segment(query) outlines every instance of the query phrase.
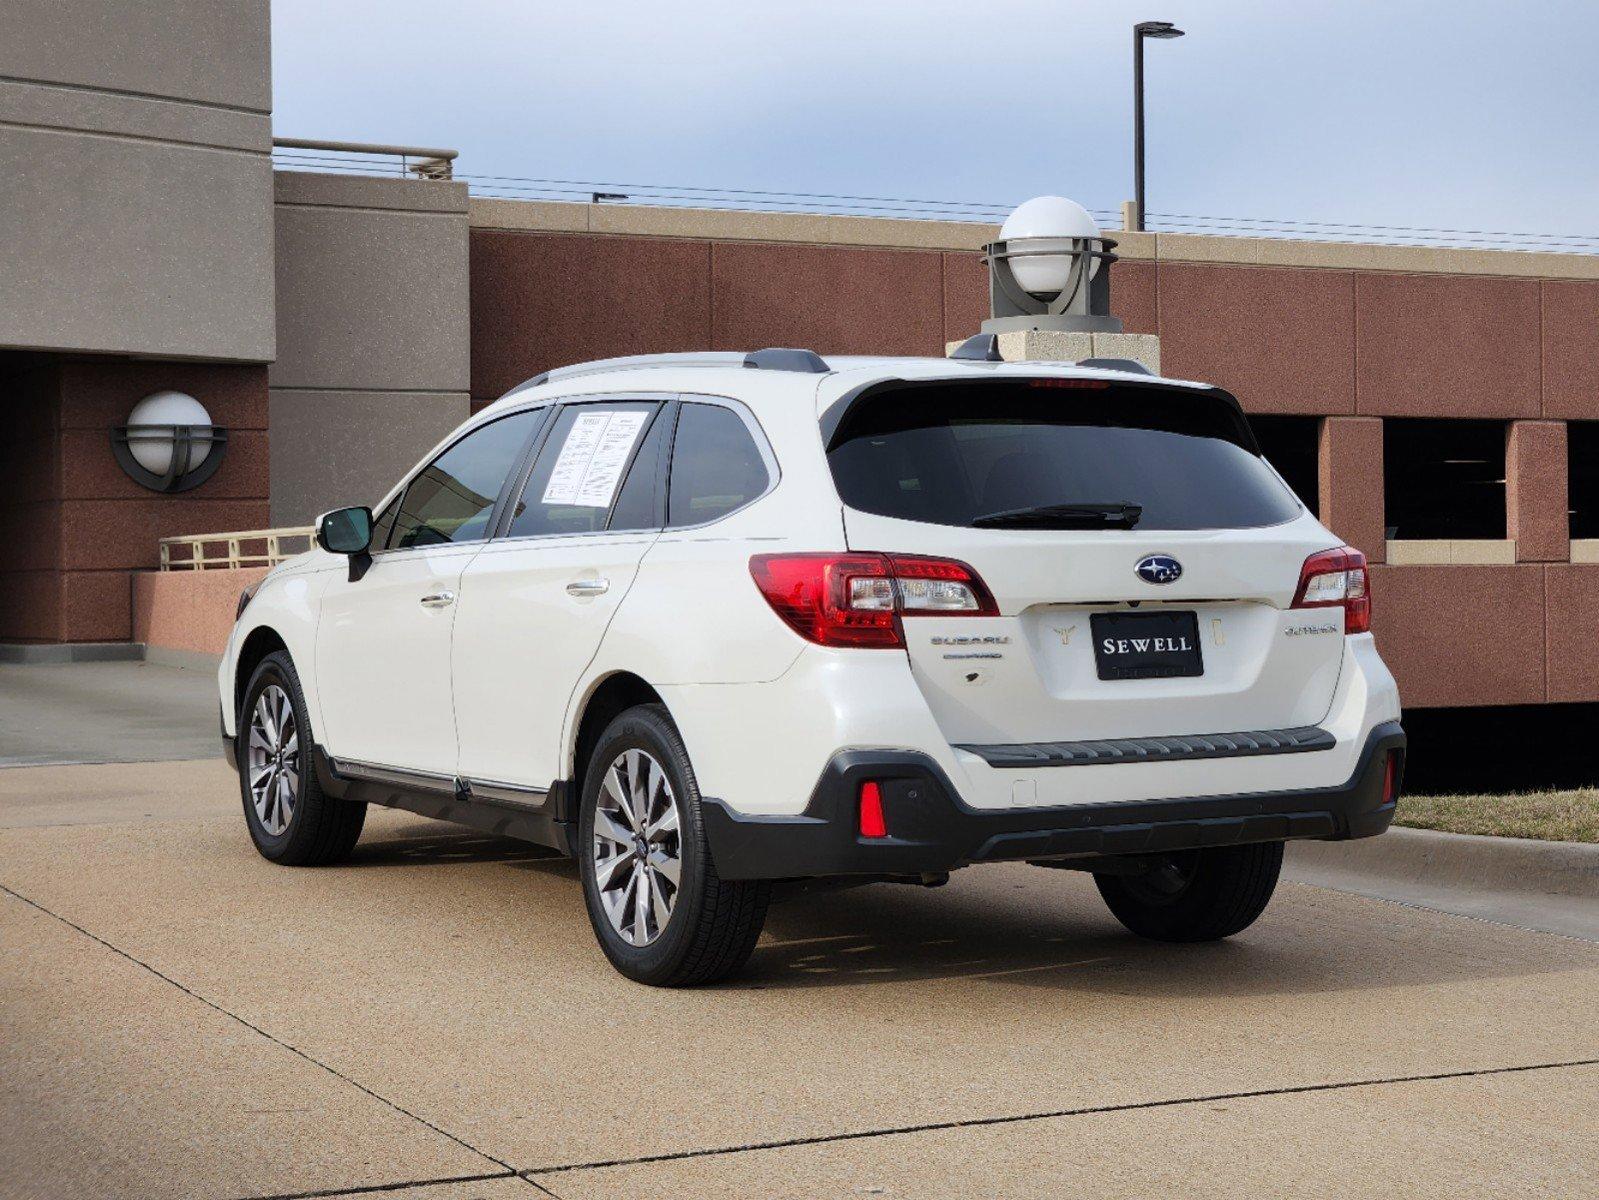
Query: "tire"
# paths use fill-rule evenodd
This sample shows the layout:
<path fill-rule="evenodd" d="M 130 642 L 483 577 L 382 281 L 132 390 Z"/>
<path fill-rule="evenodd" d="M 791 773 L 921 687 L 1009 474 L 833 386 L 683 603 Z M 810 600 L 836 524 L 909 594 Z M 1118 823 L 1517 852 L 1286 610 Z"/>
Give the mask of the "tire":
<path fill-rule="evenodd" d="M 1096 883 L 1111 912 L 1133 933 L 1149 939 L 1171 942 L 1198 942 L 1220 940 L 1244 930 L 1260 916 L 1274 892 L 1283 859 L 1282 841 L 1183 852 L 1166 856 L 1162 862 L 1145 875 L 1095 874 Z"/>
<path fill-rule="evenodd" d="M 359 837 L 365 818 L 366 803 L 339 800 L 322 792 L 310 753 L 314 741 L 299 680 L 287 651 L 270 653 L 257 667 L 244 693 L 235 738 L 242 802 L 251 838 L 263 858 L 288 866 L 327 865 L 347 858 Z M 263 758 L 270 772 L 278 760 L 275 750 L 266 750 L 285 712 L 292 723 L 291 753 L 284 754 L 275 792 L 265 785 L 259 801 L 251 785 L 252 776 L 260 780 Z"/>
<path fill-rule="evenodd" d="M 727 882 L 718 878 L 704 833 L 698 787 L 682 740 L 663 706 L 646 704 L 621 713 L 601 735 L 584 775 L 576 851 L 589 918 L 604 954 L 621 974 L 639 983 L 665 987 L 691 986 L 721 980 L 745 965 L 763 926 L 770 895 L 768 882 Z"/>

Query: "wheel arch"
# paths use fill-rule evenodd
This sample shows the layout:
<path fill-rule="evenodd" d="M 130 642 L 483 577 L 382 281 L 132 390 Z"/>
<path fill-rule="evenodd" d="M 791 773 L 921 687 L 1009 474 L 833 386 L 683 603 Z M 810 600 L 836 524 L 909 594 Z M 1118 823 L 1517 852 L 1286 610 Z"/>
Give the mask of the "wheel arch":
<path fill-rule="evenodd" d="M 279 651 L 292 655 L 284 638 L 271 625 L 260 625 L 251 631 L 243 641 L 236 657 L 233 688 L 233 715 L 237 718 L 243 701 L 245 689 L 258 666 L 269 654 Z"/>
<path fill-rule="evenodd" d="M 572 731 L 563 759 L 567 777 L 571 782 L 569 796 L 570 811 L 575 813 L 581 799 L 585 773 L 594 748 L 605 728 L 620 714 L 630 708 L 647 704 L 666 705 L 663 697 L 648 681 L 633 672 L 618 670 L 592 681 L 588 690 L 575 707 L 575 719 L 568 724 Z"/>

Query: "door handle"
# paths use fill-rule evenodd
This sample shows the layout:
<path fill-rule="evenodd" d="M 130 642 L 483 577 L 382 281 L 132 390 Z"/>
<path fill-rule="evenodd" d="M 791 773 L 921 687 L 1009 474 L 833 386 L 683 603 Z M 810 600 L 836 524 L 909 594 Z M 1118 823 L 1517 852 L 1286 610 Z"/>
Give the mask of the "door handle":
<path fill-rule="evenodd" d="M 606 593 L 609 588 L 609 581 L 605 579 L 581 579 L 567 584 L 565 589 L 570 596 L 596 596 Z"/>
<path fill-rule="evenodd" d="M 424 607 L 435 608 L 445 607 L 453 603 L 457 596 L 451 591 L 443 591 L 423 596 L 419 601 Z"/>

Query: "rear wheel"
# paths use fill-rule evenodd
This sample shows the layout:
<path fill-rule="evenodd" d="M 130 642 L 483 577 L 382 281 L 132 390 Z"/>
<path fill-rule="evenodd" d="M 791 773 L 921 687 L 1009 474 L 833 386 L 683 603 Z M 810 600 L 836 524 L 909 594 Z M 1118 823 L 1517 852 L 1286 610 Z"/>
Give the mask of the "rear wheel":
<path fill-rule="evenodd" d="M 298 677 L 288 653 L 280 651 L 263 658 L 247 686 L 238 719 L 237 758 L 244 811 L 251 838 L 263 857 L 284 865 L 321 865 L 346 859 L 358 839 L 364 822 L 366 804 L 339 800 L 322 792 L 310 754 L 313 741 Z"/>
<path fill-rule="evenodd" d="M 1190 851 L 1161 856 L 1147 872 L 1131 875 L 1096 874 L 1095 881 L 1111 912 L 1133 933 L 1156 940 L 1176 942 L 1210 941 L 1228 937 L 1248 927 L 1259 917 L 1273 894 L 1281 868 L 1284 842 L 1270 842 Z"/>
<path fill-rule="evenodd" d="M 712 982 L 733 973 L 749 958 L 764 922 L 771 886 L 764 882 L 726 882 L 717 876 L 701 822 L 699 791 L 681 739 L 663 706 L 649 705 L 631 709 L 618 716 L 601 736 L 584 775 L 577 852 L 589 916 L 602 949 L 616 969 L 634 981 L 659 986 L 682 986 Z"/>

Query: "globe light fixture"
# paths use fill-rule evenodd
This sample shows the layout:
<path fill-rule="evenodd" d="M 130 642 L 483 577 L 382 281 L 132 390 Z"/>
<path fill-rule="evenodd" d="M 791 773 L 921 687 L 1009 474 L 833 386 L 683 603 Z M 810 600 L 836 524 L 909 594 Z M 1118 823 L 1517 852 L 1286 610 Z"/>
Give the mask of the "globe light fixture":
<path fill-rule="evenodd" d="M 112 430 L 112 449 L 124 471 L 139 484 L 154 491 L 173 493 L 188 490 L 206 481 L 220 465 L 227 440 L 227 430 L 214 425 L 204 406 L 192 396 L 176 391 L 160 391 L 143 398 L 133 409 L 126 424 Z"/>
<path fill-rule="evenodd" d="M 1090 214 L 1080 204 L 1060 196 L 1040 196 L 1025 202 L 1012 212 L 1002 226 L 1000 239 L 984 247 L 984 262 L 989 268 L 992 317 L 981 325 L 985 333 L 1036 330 L 1091 332 L 1122 332 L 1122 322 L 1109 314 L 1109 271 L 1101 268 L 1117 259 L 1111 251 L 1116 242 L 1103 236 Z"/>

